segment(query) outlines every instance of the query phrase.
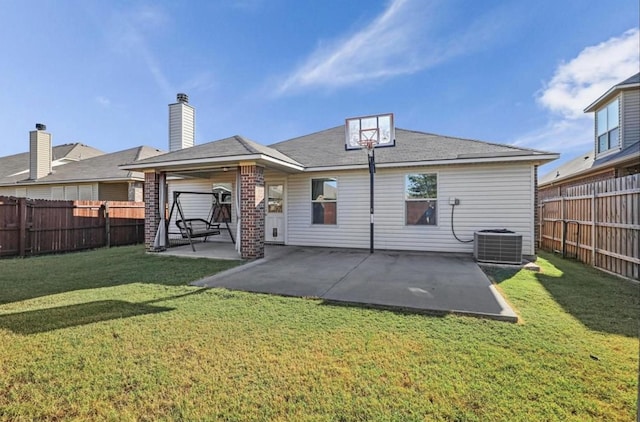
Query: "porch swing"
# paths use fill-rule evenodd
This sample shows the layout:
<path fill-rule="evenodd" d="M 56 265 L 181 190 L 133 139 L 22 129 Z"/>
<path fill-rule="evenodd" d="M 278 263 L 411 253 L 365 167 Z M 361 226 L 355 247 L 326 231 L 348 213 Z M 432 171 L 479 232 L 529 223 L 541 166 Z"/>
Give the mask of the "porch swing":
<path fill-rule="evenodd" d="M 179 232 L 175 233 L 171 233 L 167 230 L 167 234 L 180 234 L 181 238 L 187 240 L 195 253 L 196 250 L 194 244 L 193 239 L 203 238 L 203 242 L 206 242 L 208 237 L 221 234 L 221 221 L 224 222 L 232 242 L 235 244 L 235 240 L 233 234 L 229 225 L 230 217 L 228 208 L 220 204 L 214 192 L 180 191 L 173 191 L 173 201 L 167 221 L 169 225 L 175 210 L 177 212 L 175 222 Z M 185 218 L 184 210 L 180 200 L 181 195 L 207 195 L 211 197 L 211 207 L 207 219 L 201 218 Z"/>

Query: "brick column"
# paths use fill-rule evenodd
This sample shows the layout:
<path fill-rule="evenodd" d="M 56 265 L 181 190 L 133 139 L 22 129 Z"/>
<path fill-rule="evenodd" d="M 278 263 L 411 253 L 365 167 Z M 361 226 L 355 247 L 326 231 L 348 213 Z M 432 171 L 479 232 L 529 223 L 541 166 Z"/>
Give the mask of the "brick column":
<path fill-rule="evenodd" d="M 240 243 L 241 247 L 241 257 L 244 259 L 256 259 L 264 257 L 265 198 L 264 186 L 264 175 L 263 168 L 255 165 L 255 163 L 240 163 L 240 193 L 241 235 Z"/>
<path fill-rule="evenodd" d="M 147 250 L 152 251 L 155 237 L 160 222 L 159 205 L 159 174 L 153 172 L 145 173 L 144 199 L 145 205 L 145 245 Z"/>

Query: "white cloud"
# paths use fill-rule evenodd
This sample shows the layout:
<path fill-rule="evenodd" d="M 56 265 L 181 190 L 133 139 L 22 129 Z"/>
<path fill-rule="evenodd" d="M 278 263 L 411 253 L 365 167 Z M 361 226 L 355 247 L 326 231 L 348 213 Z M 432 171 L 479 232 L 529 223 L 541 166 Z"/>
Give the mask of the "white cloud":
<path fill-rule="evenodd" d="M 593 147 L 593 113 L 583 113 L 584 109 L 596 100 L 613 86 L 638 72 L 640 66 L 639 45 L 640 34 L 637 27 L 601 43 L 584 48 L 575 58 L 558 66 L 552 78 L 536 96 L 536 101 L 549 112 L 549 118 L 544 127 L 521 136 L 513 143 L 517 145 L 528 146 L 544 150 L 558 151 L 567 154 L 569 159 L 573 155 L 587 151 Z"/>
<path fill-rule="evenodd" d="M 170 19 L 159 7 L 146 6 L 114 14 L 108 35 L 113 49 L 121 54 L 142 59 L 148 71 L 157 85 L 166 97 L 174 96 L 175 90 L 167 78 L 149 44 L 148 39 L 159 30 L 166 26 Z"/>
<path fill-rule="evenodd" d="M 95 99 L 96 102 L 100 105 L 106 108 L 110 106 L 111 105 L 111 101 L 106 97 L 102 96 L 97 96 Z"/>
<path fill-rule="evenodd" d="M 445 35 L 436 34 L 440 20 L 436 1 L 412 0 L 392 0 L 381 14 L 360 30 L 328 44 L 322 44 L 296 69 L 280 83 L 277 90 L 278 94 L 315 87 L 324 87 L 333 88 L 414 73 L 428 68 L 474 49 L 486 47 L 491 39 L 501 28 L 494 17 L 502 11 L 491 11 L 492 16 L 478 16 L 472 24 L 465 27 L 464 32 L 449 32 Z"/>
<path fill-rule="evenodd" d="M 565 118 L 572 119 L 584 117 L 583 110 L 611 87 L 639 71 L 640 34 L 638 28 L 627 31 L 620 36 L 612 38 L 595 46 L 590 46 L 581 51 L 578 56 L 567 63 L 560 64 L 551 80 L 539 95 L 538 102 L 551 111 L 560 115 Z"/>

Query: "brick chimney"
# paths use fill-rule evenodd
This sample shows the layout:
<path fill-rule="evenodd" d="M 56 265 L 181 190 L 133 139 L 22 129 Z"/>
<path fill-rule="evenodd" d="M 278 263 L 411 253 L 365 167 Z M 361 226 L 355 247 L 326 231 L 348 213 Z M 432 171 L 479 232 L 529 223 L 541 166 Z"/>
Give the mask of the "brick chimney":
<path fill-rule="evenodd" d="M 29 135 L 30 147 L 30 179 L 35 180 L 46 176 L 52 172 L 52 138 L 51 134 L 46 132 L 46 125 L 38 123 L 36 125 L 36 130 L 30 131 Z"/>
<path fill-rule="evenodd" d="M 188 104 L 188 95 L 183 93 L 177 93 L 177 103 L 169 104 L 169 151 L 174 151 L 194 146 L 195 128 L 195 109 Z"/>

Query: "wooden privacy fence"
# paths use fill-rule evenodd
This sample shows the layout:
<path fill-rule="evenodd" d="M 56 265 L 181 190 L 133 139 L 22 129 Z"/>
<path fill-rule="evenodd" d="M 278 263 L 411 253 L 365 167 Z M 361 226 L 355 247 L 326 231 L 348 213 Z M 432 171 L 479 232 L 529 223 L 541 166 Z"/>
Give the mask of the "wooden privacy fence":
<path fill-rule="evenodd" d="M 561 253 L 566 257 L 571 257 L 598 268 L 612 273 L 636 280 L 640 279 L 640 174 L 567 188 L 562 197 L 542 199 L 539 205 L 539 245 L 543 249 Z"/>
<path fill-rule="evenodd" d="M 144 242 L 144 202 L 108 201 L 63 201 L 37 200 L 0 196 L 0 256 L 31 256 L 52 253 L 66 252 L 107 246 L 117 246 Z"/>

